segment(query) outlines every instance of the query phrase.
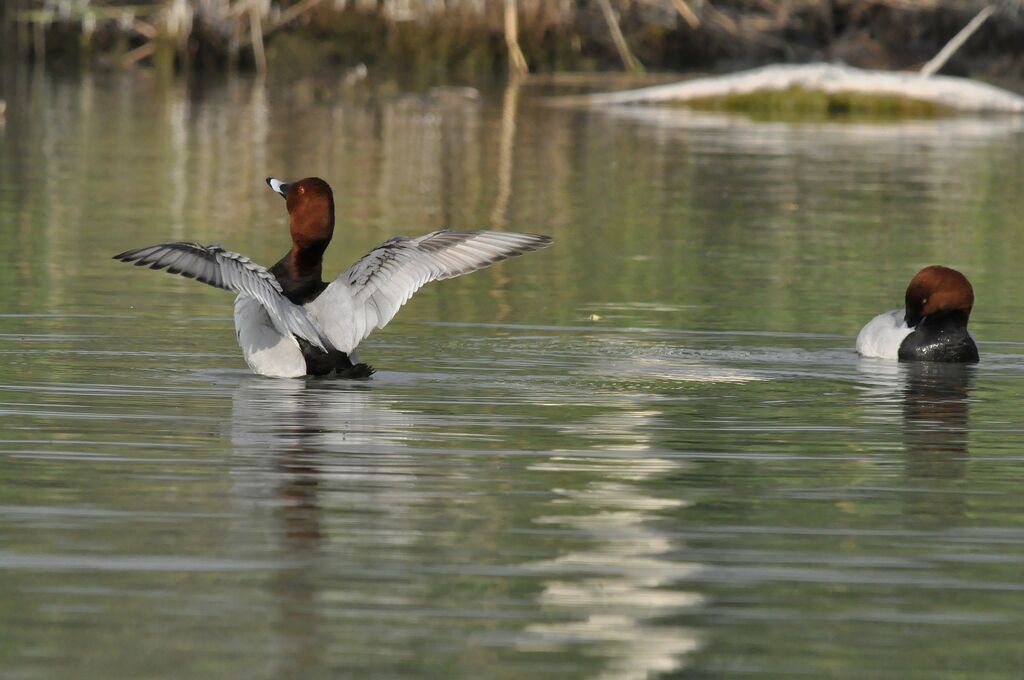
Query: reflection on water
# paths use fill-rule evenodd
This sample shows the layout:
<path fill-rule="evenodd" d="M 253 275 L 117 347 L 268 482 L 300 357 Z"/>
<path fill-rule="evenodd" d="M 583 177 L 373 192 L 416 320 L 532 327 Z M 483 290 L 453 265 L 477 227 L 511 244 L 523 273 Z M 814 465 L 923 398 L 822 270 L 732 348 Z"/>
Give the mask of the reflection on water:
<path fill-rule="evenodd" d="M 588 650 L 607 664 L 594 678 L 639 678 L 684 667 L 686 655 L 698 647 L 695 632 L 683 627 L 658 625 L 657 620 L 700 605 L 700 594 L 672 589 L 700 567 L 660 558 L 679 546 L 655 527 L 661 511 L 686 506 L 683 500 L 651 496 L 640 484 L 686 466 L 680 462 L 652 457 L 643 445 L 606 452 L 597 460 L 584 453 L 558 452 L 529 464 L 526 469 L 548 476 L 583 474 L 593 480 L 580 488 L 552 488 L 546 511 L 527 522 L 545 532 L 553 528 L 585 538 L 586 548 L 512 568 L 541 582 L 536 605 L 559 621 L 525 624 L 517 648 L 553 652 L 567 645 Z M 372 387 L 338 381 L 269 381 L 255 378 L 242 381 L 234 391 L 231 423 L 235 496 L 244 504 L 269 504 L 279 515 L 281 549 L 298 560 L 344 560 L 343 546 L 332 546 L 325 518 L 345 507 L 375 507 L 394 514 L 392 519 L 406 528 L 388 539 L 390 550 L 415 549 L 419 517 L 403 516 L 399 509 L 421 494 L 415 434 L 436 420 L 383 402 Z M 309 640 L 323 640 L 327 634 L 321 602 L 330 596 L 318 584 L 297 573 L 281 572 L 275 588 L 285 621 L 283 648 L 295 651 L 296 660 L 313 653 Z M 639 412 L 629 419 L 633 436 L 641 438 L 651 415 Z M 622 425 L 601 424 L 599 418 L 593 425 L 623 438 Z M 396 475 L 406 479 L 397 486 L 381 482 Z"/>
<path fill-rule="evenodd" d="M 622 399 L 616 418 L 592 417 L 570 429 L 584 428 L 607 436 L 609 441 L 631 441 L 629 445 L 604 449 L 604 457 L 557 455 L 533 465 L 531 469 L 558 474 L 597 477 L 581 488 L 558 488 L 552 504 L 553 514 L 538 517 L 535 522 L 589 537 L 593 541 L 586 548 L 561 554 L 557 558 L 531 565 L 541 573 L 551 573 L 539 598 L 544 609 L 568 611 L 575 617 L 566 623 L 534 623 L 529 630 L 549 642 L 593 643 L 595 652 L 609 661 L 597 678 L 647 678 L 655 674 L 676 671 L 686 666 L 686 656 L 699 648 L 699 637 L 692 629 L 657 622 L 702 605 L 702 596 L 679 588 L 680 584 L 701 567 L 664 558 L 681 546 L 657 526 L 663 512 L 688 506 L 684 499 L 654 495 L 643 483 L 674 474 L 689 466 L 685 462 L 658 457 L 647 432 L 660 414 Z M 581 574 L 582 578 L 573 582 L 564 578 L 565 573 Z"/>
<path fill-rule="evenodd" d="M 908 487 L 917 492 L 907 495 L 907 511 L 933 523 L 942 523 L 963 516 L 967 509 L 961 482 L 966 478 L 969 453 L 968 443 L 969 423 L 969 397 L 974 388 L 975 367 L 966 365 L 912 364 L 907 367 L 903 412 L 905 445 L 907 458 L 906 469 Z"/>
<path fill-rule="evenodd" d="M 165 87 L 142 73 L 57 79 L 37 71 L 2 76 L 8 123 L 0 131 L 0 291 L 0 648 L 11 677 L 261 677 L 630 678 L 700 676 L 924 677 L 983 669 L 998 677 L 1019 671 L 1024 604 L 1020 434 L 1023 390 L 1024 244 L 1016 235 L 1023 210 L 1024 132 L 1017 118 L 803 126 L 655 109 L 551 110 L 530 80 L 493 91 L 351 92 L 326 82 L 265 83 L 240 79 Z M 325 267 L 335 272 L 390 235 L 491 224 L 555 234 L 558 247 L 465 278 L 426 287 L 360 353 L 381 371 L 369 382 L 264 380 L 248 374 L 235 343 L 228 296 L 189 281 L 116 267 L 108 256 L 129 246 L 171 238 L 223 243 L 268 264 L 288 246 L 282 204 L 261 183 L 268 176 L 323 175 L 338 191 L 338 236 Z M 968 272 L 979 298 L 972 320 L 984 360 L 971 368 L 859 360 L 852 338 L 865 319 L 895 304 L 909 275 L 935 261 Z"/>
<path fill-rule="evenodd" d="M 969 410 L 977 369 L 974 365 L 887 362 L 870 359 L 859 359 L 858 368 L 869 382 L 869 387 L 862 396 L 863 403 L 870 408 L 871 417 L 878 423 L 901 417 L 905 475 L 904 513 L 939 525 L 964 516 L 966 496 L 962 482 L 967 475 L 969 455 Z"/>
<path fill-rule="evenodd" d="M 242 380 L 232 395 L 231 425 L 233 494 L 244 507 L 267 505 L 275 510 L 275 533 L 268 537 L 284 553 L 309 565 L 329 555 L 330 532 L 325 525 L 325 496 L 330 494 L 326 455 L 337 444 L 347 447 L 374 446 L 401 446 L 410 418 L 373 403 L 371 392 L 360 385 L 323 381 L 269 381 L 251 377 Z M 304 676 L 328 665 L 324 648 L 330 641 L 330 627 L 321 586 L 307 568 L 277 574 L 268 586 L 278 604 L 281 655 L 277 673 L 289 677 Z M 372 470 L 360 473 L 357 465 L 355 471 L 344 474 L 340 479 L 355 482 L 372 479 Z M 339 480 L 336 471 L 330 477 Z"/>
<path fill-rule="evenodd" d="M 603 479 L 578 490 L 556 490 L 560 497 L 552 503 L 556 511 L 560 506 L 573 512 L 539 517 L 536 522 L 591 537 L 595 545 L 532 565 L 536 571 L 553 574 L 545 583 L 538 602 L 545 610 L 564 611 L 574 618 L 564 623 L 534 623 L 527 629 L 539 637 L 534 645 L 579 644 L 593 645 L 594 653 L 608 660 L 606 668 L 592 678 L 648 678 L 653 674 L 675 671 L 686 667 L 686 656 L 699 648 L 698 633 L 683 626 L 658 624 L 656 620 L 674 616 L 701 605 L 703 598 L 697 593 L 678 589 L 679 583 L 700 569 L 699 565 L 666 560 L 663 556 L 676 548 L 671 538 L 650 525 L 657 522 L 659 511 L 686 506 L 683 500 L 648 496 L 636 483 L 680 469 L 680 462 L 654 458 L 629 456 L 620 460 L 556 457 L 533 467 L 548 472 L 600 474 Z M 578 581 L 567 581 L 564 574 L 584 574 Z"/>

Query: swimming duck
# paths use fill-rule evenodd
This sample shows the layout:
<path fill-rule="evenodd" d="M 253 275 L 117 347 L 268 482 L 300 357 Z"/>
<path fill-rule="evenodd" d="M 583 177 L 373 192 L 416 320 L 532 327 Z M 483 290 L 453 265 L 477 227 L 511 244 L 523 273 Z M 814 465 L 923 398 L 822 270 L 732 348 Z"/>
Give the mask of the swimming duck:
<path fill-rule="evenodd" d="M 913 277 L 905 293 L 905 308 L 878 315 L 862 328 L 857 338 L 856 347 L 858 353 L 864 356 L 907 361 L 926 361 L 972 363 L 980 360 L 977 347 L 967 327 L 974 300 L 973 288 L 965 276 L 957 270 L 934 264 L 924 268 Z"/>
<path fill-rule="evenodd" d="M 330 185 L 320 178 L 311 177 L 289 183 L 267 177 L 268 186 L 286 199 L 293 247 L 284 257 L 269 269 L 223 247 L 189 242 L 162 243 L 119 253 L 114 259 L 193 278 L 213 286 L 238 293 L 234 306 L 235 333 L 248 365 L 255 373 L 272 377 L 295 377 L 332 374 L 354 378 L 368 377 L 374 369 L 356 362 L 354 350 L 374 329 L 383 328 L 411 296 L 426 283 L 473 272 L 508 258 L 551 245 L 550 236 L 510 232 L 484 231 L 459 232 L 440 230 L 415 238 L 395 237 L 376 247 L 328 284 L 322 280 L 322 258 L 334 232 L 334 198 Z"/>

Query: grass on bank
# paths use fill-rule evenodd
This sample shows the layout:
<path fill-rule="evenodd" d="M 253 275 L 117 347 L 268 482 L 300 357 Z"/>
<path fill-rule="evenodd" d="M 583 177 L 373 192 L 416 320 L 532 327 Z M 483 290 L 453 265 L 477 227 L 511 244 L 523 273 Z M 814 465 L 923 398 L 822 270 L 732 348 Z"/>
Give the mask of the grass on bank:
<path fill-rule="evenodd" d="M 933 118 L 952 114 L 953 110 L 934 102 L 891 95 L 848 91 L 844 92 L 827 92 L 799 87 L 792 87 L 781 90 L 767 90 L 751 93 L 709 97 L 688 100 L 681 105 L 700 110 L 741 113 L 757 119 L 780 118 L 808 120 L 852 117 L 874 119 L 910 118 Z"/>

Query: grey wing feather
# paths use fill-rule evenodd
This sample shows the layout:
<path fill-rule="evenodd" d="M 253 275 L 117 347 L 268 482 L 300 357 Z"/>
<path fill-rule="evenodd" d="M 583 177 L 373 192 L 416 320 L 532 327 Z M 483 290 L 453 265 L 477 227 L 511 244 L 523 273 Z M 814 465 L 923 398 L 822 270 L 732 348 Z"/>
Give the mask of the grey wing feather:
<path fill-rule="evenodd" d="M 224 250 L 221 246 L 214 244 L 206 246 L 190 242 L 170 242 L 131 250 L 115 255 L 114 259 L 157 270 L 165 269 L 169 272 L 197 280 L 215 287 L 251 296 L 265 308 L 280 332 L 301 337 L 321 349 L 326 349 L 326 341 L 302 308 L 289 301 L 283 294 L 280 284 L 270 271 L 240 254 Z"/>
<path fill-rule="evenodd" d="M 551 237 L 543 235 L 488 231 L 454 232 L 443 230 L 412 239 L 399 237 L 389 240 L 360 259 L 338 278 L 350 286 L 356 306 L 356 313 L 364 313 L 366 317 L 364 337 L 375 328 L 382 328 L 392 319 L 402 305 L 421 287 L 428 282 L 451 278 L 482 269 L 502 260 L 548 246 L 552 243 Z"/>

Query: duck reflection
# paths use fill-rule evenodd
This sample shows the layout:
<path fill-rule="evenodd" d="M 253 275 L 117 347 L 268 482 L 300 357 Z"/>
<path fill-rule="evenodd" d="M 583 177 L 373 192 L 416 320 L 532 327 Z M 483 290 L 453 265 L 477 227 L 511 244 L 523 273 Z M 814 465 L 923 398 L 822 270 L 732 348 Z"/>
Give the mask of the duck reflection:
<path fill-rule="evenodd" d="M 279 551 L 286 557 L 299 563 L 297 568 L 276 571 L 268 587 L 280 607 L 276 625 L 283 651 L 277 674 L 282 677 L 306 677 L 324 668 L 324 656 L 330 648 L 329 613 L 322 594 L 331 587 L 322 583 L 316 564 L 329 548 L 324 523 L 324 504 L 325 454 L 403 439 L 405 430 L 403 413 L 376 403 L 368 386 L 337 381 L 298 380 L 272 381 L 247 376 L 233 393 L 231 430 L 236 496 L 273 510 Z M 337 477 L 328 470 L 326 477 Z"/>
<path fill-rule="evenodd" d="M 305 677 L 346 655 L 364 653 L 353 640 L 384 646 L 429 670 L 437 655 L 422 649 L 395 649 L 396 640 L 415 636 L 452 645 L 444 664 L 496 663 L 505 651 L 454 641 L 450 627 L 464 625 L 469 635 L 491 627 L 520 650 L 545 652 L 588 668 L 587 678 L 639 679 L 680 670 L 700 643 L 695 631 L 673 620 L 701 604 L 702 596 L 679 585 L 703 567 L 679 559 L 680 541 L 665 530 L 663 520 L 688 502 L 656 491 L 660 480 L 677 472 L 688 463 L 659 455 L 648 438 L 662 414 L 626 401 L 616 412 L 589 418 L 584 425 L 597 442 L 623 441 L 616 449 L 595 442 L 593 451 L 559 451 L 523 458 L 523 469 L 492 479 L 498 458 L 510 466 L 517 460 L 484 448 L 464 447 L 465 455 L 447 455 L 459 434 L 479 442 L 494 434 L 479 412 L 432 414 L 403 409 L 388 401 L 386 386 L 339 384 L 328 381 L 269 381 L 256 378 L 244 381 L 235 392 L 232 425 L 238 497 L 247 497 L 269 509 L 281 552 L 301 564 L 274 575 L 268 586 L 280 612 L 273 626 L 284 651 L 276 676 Z M 524 522 L 568 535 L 541 558 L 524 562 L 517 532 Z M 500 485 L 540 483 L 543 495 L 478 492 Z M 523 596 L 524 619 L 511 621 L 496 613 Z M 508 559 L 513 578 L 473 572 Z M 345 512 L 370 505 L 383 514 L 346 517 Z M 446 459 L 440 468 L 431 460 L 432 436 Z M 395 638 L 364 636 L 385 622 Z M 383 564 L 392 572 L 383 580 L 373 571 Z M 408 618 L 400 622 L 380 616 L 398 611 Z M 364 568 L 371 570 L 348 579 L 340 575 Z M 468 612 L 485 619 L 461 624 Z M 438 624 L 436 611 L 456 615 Z M 483 527 L 479 533 L 465 532 L 465 526 Z M 563 423 L 565 434 L 576 432 L 572 424 Z M 471 488 L 472 498 L 457 492 Z"/>
<path fill-rule="evenodd" d="M 974 388 L 975 367 L 964 364 L 947 364 L 928 362 L 906 363 L 902 403 L 903 413 L 903 436 L 906 453 L 906 476 L 908 488 L 919 488 L 919 493 L 908 494 L 905 510 L 908 514 L 924 517 L 939 518 L 959 517 L 965 513 L 964 497 L 957 488 L 966 475 L 968 452 L 969 418 L 969 397 Z"/>
<path fill-rule="evenodd" d="M 899 415 L 902 421 L 902 441 L 905 458 L 904 512 L 908 515 L 942 521 L 963 515 L 965 510 L 963 497 L 957 488 L 965 476 L 969 449 L 969 416 L 970 394 L 973 390 L 976 369 L 973 365 L 926 362 L 895 363 L 861 359 L 858 367 L 869 382 L 863 399 L 868 409 L 865 420 L 883 425 Z"/>
<path fill-rule="evenodd" d="M 328 454 L 364 454 L 369 450 L 402 448 L 410 437 L 416 420 L 413 415 L 379 400 L 369 385 L 347 381 L 315 380 L 287 380 L 273 381 L 247 376 L 233 393 L 232 440 L 237 470 L 244 471 L 242 483 L 260 487 L 240 495 L 265 499 L 272 496 L 282 515 L 283 537 L 289 553 L 315 552 L 323 537 L 320 496 L 325 464 L 335 463 L 326 473 L 332 480 L 355 479 L 372 474 L 372 470 L 355 458 L 324 458 Z"/>
<path fill-rule="evenodd" d="M 233 392 L 232 439 L 236 460 L 244 461 L 242 478 L 249 484 L 261 487 L 274 486 L 272 493 L 266 487 L 247 491 L 258 491 L 260 499 L 277 498 L 284 554 L 302 560 L 316 553 L 323 539 L 319 485 L 320 472 L 316 460 L 318 434 L 309 412 L 304 410 L 308 395 L 300 381 L 264 381 L 246 380 Z M 270 589 L 279 605 L 279 631 L 283 650 L 282 669 L 290 676 L 314 670 L 321 664 L 319 648 L 324 614 L 317 603 L 317 584 L 308 569 L 278 570 L 271 579 Z"/>

